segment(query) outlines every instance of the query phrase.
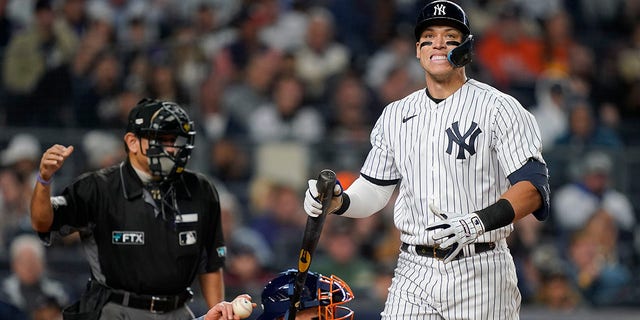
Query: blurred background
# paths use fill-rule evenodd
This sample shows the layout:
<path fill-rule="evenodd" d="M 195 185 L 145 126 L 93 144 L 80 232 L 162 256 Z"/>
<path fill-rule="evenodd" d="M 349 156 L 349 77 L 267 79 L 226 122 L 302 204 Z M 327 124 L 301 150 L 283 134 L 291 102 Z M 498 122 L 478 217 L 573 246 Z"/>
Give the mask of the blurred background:
<path fill-rule="evenodd" d="M 228 299 L 247 291 L 258 303 L 263 285 L 280 270 L 295 267 L 306 216 L 301 207 L 307 180 L 326 168 L 334 169 L 345 188 L 355 179 L 370 147 L 368 134 L 381 111 L 388 103 L 424 87 L 424 73 L 415 57 L 413 29 L 416 14 L 426 0 L 0 0 L 0 292 L 0 319 L 16 319 L 13 312 L 24 311 L 33 319 L 57 319 L 60 307 L 80 296 L 90 272 L 77 239 L 72 236 L 45 249 L 33 237 L 29 219 L 29 201 L 41 153 L 55 143 L 75 146 L 76 151 L 54 178 L 54 192 L 59 191 L 80 173 L 120 162 L 124 155 L 122 138 L 129 110 L 143 97 L 171 100 L 183 105 L 197 125 L 196 148 L 188 167 L 209 175 L 221 194 L 224 230 L 229 252 L 225 273 Z M 551 172 L 552 216 L 543 223 L 528 218 L 518 222 L 509 242 L 517 268 L 523 302 L 521 319 L 637 319 L 640 315 L 640 121 L 640 0 L 459 0 L 468 15 L 476 41 L 474 62 L 466 68 L 468 76 L 488 83 L 518 99 L 537 118 L 544 141 L 543 154 Z M 349 282 L 357 298 L 350 303 L 358 319 L 379 319 L 400 245 L 390 205 L 374 216 L 357 220 L 328 217 L 312 269 L 323 274 L 335 274 Z M 190 306 L 201 315 L 207 309 L 197 297 Z"/>

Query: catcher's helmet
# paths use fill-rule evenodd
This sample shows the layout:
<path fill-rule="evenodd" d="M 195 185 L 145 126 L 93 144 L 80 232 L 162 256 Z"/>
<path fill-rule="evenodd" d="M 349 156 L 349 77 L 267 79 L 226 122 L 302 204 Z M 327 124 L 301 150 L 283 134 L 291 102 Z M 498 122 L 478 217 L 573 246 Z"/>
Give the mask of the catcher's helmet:
<path fill-rule="evenodd" d="M 137 137 L 149 139 L 149 147 L 147 152 L 151 173 L 166 180 L 172 179 L 182 173 L 190 157 L 194 144 L 195 134 L 193 123 L 185 111 L 177 103 L 154 100 L 145 98 L 134 107 L 129 114 L 127 132 L 133 132 Z M 169 136 L 175 136 L 175 141 L 169 146 L 163 139 Z M 167 152 L 166 147 L 174 148 L 176 152 Z"/>
<path fill-rule="evenodd" d="M 298 310 L 303 310 L 312 308 L 316 308 L 319 319 L 333 320 L 348 319 L 353 319 L 355 313 L 350 309 L 341 305 L 353 299 L 353 294 L 349 286 L 341 279 L 334 275 L 329 277 L 313 272 L 308 272 L 304 287 L 300 295 L 300 306 Z M 290 269 L 281 273 L 267 284 L 262 293 L 262 306 L 264 311 L 257 320 L 274 320 L 288 315 L 291 299 L 294 292 L 294 285 L 298 271 L 294 269 Z"/>
<path fill-rule="evenodd" d="M 422 33 L 426 28 L 432 25 L 446 25 L 451 26 L 459 30 L 463 33 L 462 43 L 448 53 L 448 61 L 455 67 L 461 67 L 472 61 L 473 35 L 471 35 L 469 21 L 466 14 L 462 8 L 454 2 L 446 0 L 436 0 L 425 5 L 418 14 L 414 31 L 416 41 L 419 41 Z"/>

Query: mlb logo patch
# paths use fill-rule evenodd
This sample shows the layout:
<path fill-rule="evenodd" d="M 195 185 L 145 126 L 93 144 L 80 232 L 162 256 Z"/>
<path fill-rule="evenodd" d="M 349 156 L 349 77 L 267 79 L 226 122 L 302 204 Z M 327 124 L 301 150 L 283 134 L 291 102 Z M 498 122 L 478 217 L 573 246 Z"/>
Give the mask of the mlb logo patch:
<path fill-rule="evenodd" d="M 195 230 L 191 230 L 189 231 L 180 232 L 179 235 L 179 244 L 182 246 L 192 245 L 196 243 L 197 239 Z"/>
<path fill-rule="evenodd" d="M 136 231 L 112 231 L 112 243 L 120 245 L 144 245 L 144 232 Z"/>

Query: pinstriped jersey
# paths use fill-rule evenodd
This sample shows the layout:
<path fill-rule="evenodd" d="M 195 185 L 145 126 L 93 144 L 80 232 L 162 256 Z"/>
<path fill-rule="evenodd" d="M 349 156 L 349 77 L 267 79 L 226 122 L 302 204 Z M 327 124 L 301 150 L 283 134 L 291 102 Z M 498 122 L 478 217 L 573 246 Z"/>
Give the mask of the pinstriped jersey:
<path fill-rule="evenodd" d="M 507 176 L 520 168 L 531 158 L 544 163 L 539 129 L 533 116 L 514 98 L 486 84 L 470 79 L 459 89 L 447 98 L 437 103 L 430 99 L 424 88 L 386 106 L 371 133 L 371 149 L 361 170 L 362 174 L 378 180 L 400 180 L 399 192 L 394 209 L 394 223 L 401 232 L 401 241 L 411 244 L 435 244 L 431 236 L 432 231 L 425 231 L 426 226 L 441 220 L 428 209 L 429 201 L 451 215 L 474 212 L 495 203 L 510 186 Z M 509 225 L 499 229 L 488 232 L 478 238 L 478 242 L 496 241 L 508 236 L 514 226 Z"/>

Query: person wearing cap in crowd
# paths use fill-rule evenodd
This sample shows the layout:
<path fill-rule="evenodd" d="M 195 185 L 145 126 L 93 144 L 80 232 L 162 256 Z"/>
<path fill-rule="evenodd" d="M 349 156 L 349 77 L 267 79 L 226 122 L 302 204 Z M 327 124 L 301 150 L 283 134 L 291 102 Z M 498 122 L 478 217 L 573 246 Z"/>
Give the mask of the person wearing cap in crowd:
<path fill-rule="evenodd" d="M 614 163 L 610 155 L 601 151 L 593 151 L 586 154 L 582 161 L 574 168 L 576 180 L 560 187 L 554 200 L 554 218 L 562 229 L 572 232 L 582 228 L 592 216 L 600 209 L 606 210 L 613 218 L 619 228 L 630 231 L 635 224 L 635 217 L 631 202 L 626 195 L 614 189 L 612 183 L 612 171 Z"/>
<path fill-rule="evenodd" d="M 17 173 L 21 179 L 25 180 L 32 179 L 35 183 L 35 174 L 37 170 L 39 158 L 41 151 L 40 141 L 34 135 L 26 133 L 21 133 L 14 136 L 9 142 L 6 149 L 0 154 L 1 163 L 3 168 L 9 168 Z"/>
<path fill-rule="evenodd" d="M 29 202 L 30 190 L 35 182 L 41 149 L 40 142 L 34 135 L 26 133 L 20 133 L 12 137 L 7 146 L 0 154 L 0 222 L 0 255 L 4 255 L 8 249 L 7 247 L 13 237 L 21 233 L 28 232 L 32 232 L 29 216 Z"/>
<path fill-rule="evenodd" d="M 91 269 L 91 277 L 86 291 L 78 301 L 64 310 L 65 318 L 82 319 L 161 319 L 165 320 L 190 319 L 194 317 L 187 304 L 192 298 L 190 286 L 195 278 L 199 278 L 203 297 L 210 308 L 224 299 L 223 270 L 226 252 L 221 225 L 220 204 L 217 190 L 204 175 L 185 169 L 192 151 L 195 136 L 194 125 L 185 111 L 173 102 L 143 99 L 130 112 L 124 140 L 127 157 L 123 162 L 110 167 L 83 174 L 56 196 L 52 197 L 50 185 L 56 172 L 73 153 L 74 147 L 55 144 L 44 152 L 41 159 L 37 181 L 31 200 L 31 219 L 33 227 L 44 241 L 50 243 L 53 237 L 79 231 Z"/>

